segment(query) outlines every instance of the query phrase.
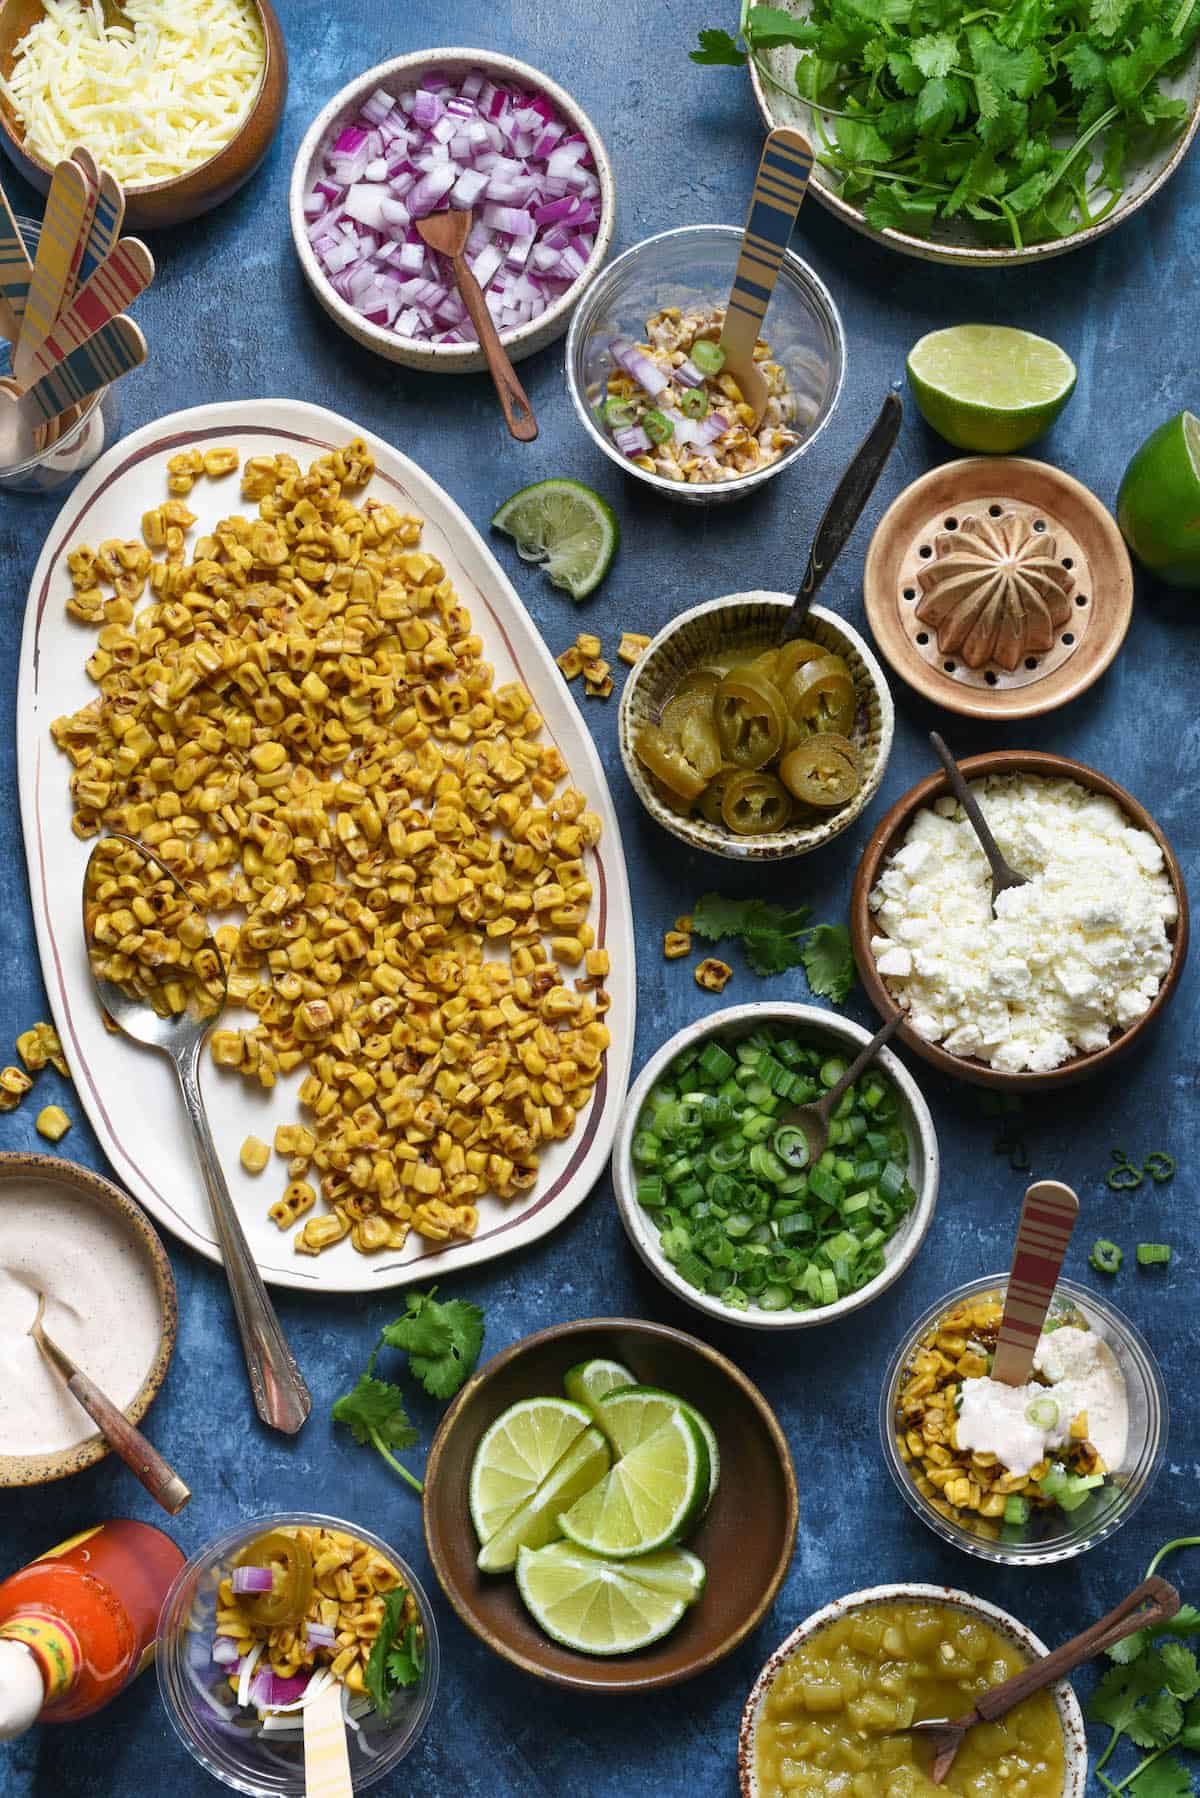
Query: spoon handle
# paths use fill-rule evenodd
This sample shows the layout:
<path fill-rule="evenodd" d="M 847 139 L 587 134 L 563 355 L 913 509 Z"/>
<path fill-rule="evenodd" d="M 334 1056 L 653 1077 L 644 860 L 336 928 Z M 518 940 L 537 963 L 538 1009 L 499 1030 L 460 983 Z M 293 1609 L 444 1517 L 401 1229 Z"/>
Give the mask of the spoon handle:
<path fill-rule="evenodd" d="M 200 1088 L 198 1068 L 201 1040 L 196 1041 L 173 1059 L 193 1131 L 237 1321 L 256 1409 L 263 1423 L 290 1435 L 300 1430 L 311 1409 L 311 1396 L 293 1357 L 259 1273 L 232 1201 L 213 1140 Z"/>
<path fill-rule="evenodd" d="M 875 1034 L 862 1049 L 843 1074 L 818 1102 L 819 1107 L 827 1119 L 847 1090 L 873 1061 L 879 1051 L 897 1031 L 904 1020 L 905 1014 L 902 1010 L 896 1012 Z"/>
<path fill-rule="evenodd" d="M 751 362 L 753 352 L 800 206 L 805 198 L 813 165 L 812 151 L 805 137 L 795 128 L 783 127 L 770 130 L 763 145 L 720 341 L 730 362 Z"/>
<path fill-rule="evenodd" d="M 961 771 L 940 734 L 932 731 L 928 739 L 941 762 L 953 794 L 963 808 L 988 861 L 993 877 L 1002 882 L 1010 876 L 1011 871 L 1003 857 L 987 822 Z"/>
<path fill-rule="evenodd" d="M 1029 1377 L 1038 1342 L 1078 1212 L 1079 1199 L 1072 1189 L 1057 1181 L 1039 1181 L 1027 1189 L 1022 1207 L 991 1376 L 1009 1386 L 1023 1386 Z"/>
<path fill-rule="evenodd" d="M 899 396 L 889 391 L 875 421 L 843 475 L 816 529 L 802 582 L 786 619 L 782 641 L 786 643 L 803 635 L 809 607 L 822 582 L 845 545 L 890 456 L 902 423 L 903 409 Z"/>
<path fill-rule="evenodd" d="M 46 1333 L 40 1326 L 32 1334 L 39 1348 L 62 1378 L 71 1394 L 93 1420 L 110 1446 L 135 1475 L 152 1497 L 173 1517 L 190 1501 L 191 1492 L 174 1470 L 130 1420 Z"/>
<path fill-rule="evenodd" d="M 1110 1613 L 1065 1644 L 1002 1683 L 985 1691 L 977 1700 L 969 1721 L 995 1721 L 1032 1694 L 1045 1688 L 1142 1627 L 1152 1627 L 1173 1617 L 1180 1607 L 1180 1595 L 1174 1587 L 1158 1576 L 1151 1576 L 1126 1596 Z"/>
<path fill-rule="evenodd" d="M 527 443 L 538 436 L 538 425 L 530 403 L 513 369 L 487 305 L 482 291 L 464 256 L 460 254 L 452 259 L 457 286 L 484 352 L 508 428 L 513 438 Z"/>

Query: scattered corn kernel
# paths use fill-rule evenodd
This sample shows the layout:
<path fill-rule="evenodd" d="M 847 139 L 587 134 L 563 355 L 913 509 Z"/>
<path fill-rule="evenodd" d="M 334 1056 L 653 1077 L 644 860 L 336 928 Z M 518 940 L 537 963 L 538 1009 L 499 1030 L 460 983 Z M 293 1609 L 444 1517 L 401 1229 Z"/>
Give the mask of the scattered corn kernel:
<path fill-rule="evenodd" d="M 577 647 L 573 645 L 556 658 L 558 666 L 568 681 L 575 679 L 581 672 L 583 665 L 583 659 Z"/>
<path fill-rule="evenodd" d="M 602 647 L 600 637 L 594 633 L 580 632 L 577 636 L 575 646 L 584 661 L 593 660 L 600 657 Z"/>
<path fill-rule="evenodd" d="M 35 1121 L 35 1129 L 44 1138 L 53 1142 L 61 1140 L 71 1127 L 71 1119 L 58 1105 L 50 1105 L 40 1111 Z"/>
<path fill-rule="evenodd" d="M 663 946 L 664 956 L 669 959 L 678 959 L 691 953 L 692 941 L 690 934 L 677 930 L 668 930 L 664 935 Z"/>
<path fill-rule="evenodd" d="M 618 648 L 618 658 L 628 665 L 634 665 L 649 646 L 651 638 L 643 633 L 623 631 Z"/>
<path fill-rule="evenodd" d="M 697 984 L 703 989 L 718 993 L 722 992 L 732 975 L 732 968 L 721 960 L 709 957 L 700 962 L 696 968 L 694 976 Z"/>
<path fill-rule="evenodd" d="M 251 1174 L 261 1173 L 267 1166 L 270 1154 L 268 1145 L 252 1133 L 244 1140 L 240 1150 L 239 1158 L 244 1169 Z"/>

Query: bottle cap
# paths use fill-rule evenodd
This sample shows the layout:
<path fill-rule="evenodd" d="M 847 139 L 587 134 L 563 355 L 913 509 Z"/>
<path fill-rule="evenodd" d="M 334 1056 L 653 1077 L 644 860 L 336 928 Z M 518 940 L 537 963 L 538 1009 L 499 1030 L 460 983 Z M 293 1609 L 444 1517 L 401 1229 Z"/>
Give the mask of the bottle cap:
<path fill-rule="evenodd" d="M 8 1740 L 25 1733 L 37 1719 L 43 1707 L 45 1694 L 42 1675 L 38 1663 L 30 1649 L 22 1642 L 0 1638 L 0 1740 Z"/>

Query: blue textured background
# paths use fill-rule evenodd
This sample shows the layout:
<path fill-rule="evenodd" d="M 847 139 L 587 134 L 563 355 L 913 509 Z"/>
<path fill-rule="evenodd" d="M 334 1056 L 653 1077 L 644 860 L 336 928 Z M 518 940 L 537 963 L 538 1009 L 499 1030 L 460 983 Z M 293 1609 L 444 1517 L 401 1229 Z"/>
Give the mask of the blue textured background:
<path fill-rule="evenodd" d="M 968 319 L 1027 324 L 1059 340 L 1079 365 L 1077 394 L 1042 450 L 1111 503 L 1127 457 L 1152 426 L 1185 404 L 1197 405 L 1195 245 L 1200 228 L 1200 166 L 1194 157 L 1163 196 L 1094 249 L 997 278 L 903 260 L 849 233 L 810 200 L 796 238 L 843 309 L 849 372 L 840 410 L 809 460 L 747 504 L 709 512 L 657 509 L 586 443 L 569 407 L 557 346 L 521 368 L 543 429 L 527 451 L 506 440 L 487 378 L 427 380 L 372 358 L 334 330 L 305 290 L 287 233 L 286 192 L 291 160 L 307 122 L 345 80 L 386 56 L 436 43 L 487 43 L 539 65 L 573 91 L 604 134 L 617 171 L 618 250 L 661 228 L 706 220 L 741 223 L 761 136 L 745 77 L 688 63 L 695 27 L 730 9 L 546 0 L 493 8 L 471 0 L 413 0 L 408 6 L 283 0 L 293 82 L 283 131 L 253 183 L 214 215 L 153 241 L 161 273 L 137 313 L 152 346 L 150 366 L 121 384 L 127 430 L 182 406 L 231 397 L 287 395 L 329 405 L 413 454 L 482 527 L 499 501 L 524 481 L 568 472 L 596 485 L 621 513 L 625 546 L 605 587 L 580 611 L 500 550 L 555 653 L 586 623 L 612 648 L 621 626 L 652 631 L 688 604 L 734 589 L 793 587 L 824 501 L 917 334 Z M 765 1655 L 796 1621 L 840 1592 L 901 1576 L 951 1582 L 1001 1602 L 1055 1642 L 1090 1621 L 1137 1581 L 1155 1547 L 1200 1522 L 1200 1451 L 1194 1357 L 1200 1238 L 1195 1219 L 1196 962 L 1149 1050 L 1107 1079 L 1030 1109 L 1025 1126 L 1034 1172 L 1074 1183 L 1085 1205 L 1067 1272 L 1087 1281 L 1086 1251 L 1094 1237 L 1170 1240 L 1177 1250 L 1170 1271 L 1126 1269 L 1111 1290 L 1158 1351 L 1174 1404 L 1167 1463 L 1151 1498 L 1125 1532 L 1085 1559 L 1030 1576 L 987 1567 L 945 1548 L 901 1507 L 882 1464 L 874 1423 L 880 1377 L 899 1332 L 949 1286 L 1004 1264 L 1025 1177 L 990 1152 L 994 1127 L 974 1095 L 915 1064 L 939 1126 L 944 1168 L 939 1214 L 916 1267 L 860 1323 L 768 1339 L 728 1326 L 706 1332 L 758 1381 L 780 1414 L 800 1470 L 802 1525 L 792 1572 L 770 1619 L 724 1666 L 661 1700 L 587 1703 L 536 1685 L 487 1654 L 438 1598 L 444 1686 L 420 1747 L 381 1790 L 510 1795 L 733 1794 L 735 1728 L 745 1693 Z M 150 1432 L 196 1490 L 173 1533 L 189 1552 L 239 1517 L 309 1504 L 371 1524 L 409 1556 L 432 1590 L 415 1498 L 376 1458 L 331 1429 L 328 1412 L 397 1302 L 324 1301 L 281 1292 L 278 1308 L 316 1397 L 312 1419 L 294 1444 L 255 1424 L 220 1274 L 169 1240 L 182 1308 L 178 1350 Z M 1130 638 L 1116 665 L 1086 697 L 1050 719 L 985 731 L 940 719 L 959 751 L 1006 745 L 1058 749 L 1110 772 L 1152 807 L 1196 879 L 1197 645 L 1192 599 L 1142 585 Z M 930 766 L 924 735 L 936 716 L 899 689 L 896 749 L 872 814 L 824 853 L 753 878 L 669 843 L 642 815 L 618 763 L 614 702 L 584 706 L 617 794 L 643 950 L 636 1066 L 672 1031 L 713 1004 L 657 948 L 663 926 L 707 888 L 813 903 L 820 917 L 841 917 L 869 823 Z M 453 1283 L 487 1309 L 486 1355 L 559 1318 L 630 1312 L 697 1329 L 703 1322 L 644 1273 L 626 1243 L 606 1181 L 555 1236 Z M 193 1798 L 213 1788 L 170 1734 L 151 1675 L 91 1724 L 36 1733 L 0 1751 L 0 1796 L 172 1793 Z M 0 1492 L 0 1573 L 68 1533 L 108 1515 L 160 1516 L 118 1462 L 37 1493 Z M 4 1040 L 48 1012 L 37 966 L 18 823 L 13 739 L 2 733 L 0 770 L 10 798 L 0 817 L 0 964 L 5 972 Z M 1 710 L 11 717 L 25 591 L 55 503 L 0 499 Z M 948 453 L 911 413 L 866 521 L 823 595 L 863 628 L 858 576 L 870 526 L 902 487 Z M 1102 1183 L 1111 1142 L 1137 1152 L 1163 1145 L 1181 1158 L 1174 1185 L 1115 1196 Z M 799 974 L 762 984 L 740 967 L 725 1000 L 807 995 Z M 53 1091 L 77 1120 L 63 1151 L 96 1167 L 104 1165 L 69 1088 Z M 30 1102 L 0 1120 L 0 1149 L 39 1148 Z M 32 195 L 4 173 L 16 209 L 37 211 Z M 438 1409 L 418 1396 L 426 1441 Z M 860 992 L 846 1009 L 871 1021 Z"/>

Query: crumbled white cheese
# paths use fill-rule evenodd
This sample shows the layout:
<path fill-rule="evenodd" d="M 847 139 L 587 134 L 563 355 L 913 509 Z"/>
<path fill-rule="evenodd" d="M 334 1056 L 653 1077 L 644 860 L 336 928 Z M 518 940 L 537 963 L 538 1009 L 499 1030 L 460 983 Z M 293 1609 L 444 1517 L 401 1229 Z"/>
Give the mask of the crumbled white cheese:
<path fill-rule="evenodd" d="M 265 42 L 257 9 L 246 0 L 123 0 L 132 28 L 105 28 L 99 0 L 43 0 L 44 11 L 17 44 L 12 73 L 0 86 L 22 125 L 28 147 L 53 166 L 81 143 L 123 184 L 141 185 L 169 179 L 210 159 L 236 134 L 257 91 L 265 62 Z"/>
<path fill-rule="evenodd" d="M 1005 1072 L 1050 1070 L 1082 1051 L 1095 1051 L 1146 1012 L 1171 961 L 1167 927 L 1178 917 L 1175 895 L 1156 839 L 1131 824 L 1114 801 L 1067 780 L 1013 774 L 971 784 L 1006 860 L 1029 878 L 1027 885 L 1002 893 L 992 918 L 989 868 L 968 821 L 951 798 L 921 810 L 869 896 L 876 930 L 871 945 L 878 968 L 918 1034 L 956 1054 L 976 1057 Z"/>

